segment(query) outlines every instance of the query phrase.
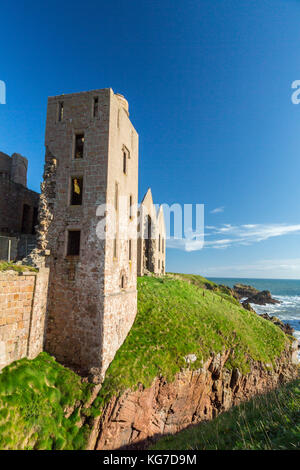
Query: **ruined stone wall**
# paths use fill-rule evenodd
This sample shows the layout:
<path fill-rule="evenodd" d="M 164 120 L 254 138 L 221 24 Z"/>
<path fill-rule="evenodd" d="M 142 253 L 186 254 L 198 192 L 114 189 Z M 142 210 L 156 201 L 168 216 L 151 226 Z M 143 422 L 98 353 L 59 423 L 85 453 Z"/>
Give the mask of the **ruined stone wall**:
<path fill-rule="evenodd" d="M 166 242 L 166 233 L 163 210 L 160 208 L 158 213 L 156 212 L 156 208 L 153 202 L 151 189 L 149 188 L 140 205 L 138 213 L 139 230 L 139 237 L 137 247 L 137 253 L 138 275 L 142 276 L 148 273 L 161 274 L 165 274 Z M 149 217 L 150 219 L 151 231 L 149 227 Z"/>
<path fill-rule="evenodd" d="M 164 275 L 166 267 L 166 230 L 163 209 L 161 205 L 157 218 L 157 223 L 156 246 L 157 250 L 156 255 L 156 266 L 155 268 L 157 273 Z"/>
<path fill-rule="evenodd" d="M 132 195 L 137 199 L 137 134 L 132 135 L 133 128 L 120 101 L 111 89 L 105 89 L 49 98 L 48 105 L 46 133 L 46 166 L 41 198 L 38 240 L 40 250 L 47 253 L 46 263 L 50 268 L 50 280 L 47 325 L 46 349 L 61 362 L 72 367 L 82 374 L 90 374 L 101 378 L 119 346 L 123 342 L 136 314 L 136 243 L 132 242 L 132 263 L 128 259 L 128 240 L 120 241 L 117 263 L 113 258 L 113 237 L 98 238 L 96 230 L 104 215 L 97 212 L 98 207 L 108 201 L 114 204 L 115 180 L 119 178 L 119 193 L 127 195 L 132 183 Z M 70 190 L 72 177 L 83 177 L 82 205 L 70 205 Z M 67 256 L 67 235 L 69 230 L 80 230 L 80 256 Z M 75 133 L 84 133 L 84 159 L 74 159 Z M 127 183 L 126 177 L 122 178 L 122 152 L 123 144 L 133 153 L 129 161 Z M 64 111 L 62 120 L 58 120 L 58 110 L 62 100 Z M 93 104 L 96 96 L 98 111 L 94 116 Z M 126 280 L 121 290 L 122 274 Z M 106 235 L 111 230 L 107 222 Z"/>
<path fill-rule="evenodd" d="M 94 118 L 92 112 L 93 93 L 81 93 L 49 98 L 48 103 L 46 135 L 46 161 L 48 165 L 42 190 L 43 209 L 40 213 L 41 225 L 45 228 L 38 241 L 44 249 L 50 250 L 49 260 L 50 276 L 46 348 L 51 353 L 61 362 L 72 367 L 85 374 L 92 368 L 101 368 L 103 302 L 100 297 L 103 293 L 104 241 L 97 238 L 96 229 L 99 219 L 96 215 L 97 206 L 106 200 L 107 161 L 109 110 L 109 89 L 95 92 L 99 99 L 100 114 Z M 70 205 L 70 193 L 71 177 L 83 176 L 83 194 L 82 205 L 74 206 Z M 81 231 L 80 248 L 80 256 L 67 256 L 67 243 L 68 231 L 74 229 Z M 84 159 L 74 159 L 75 132 L 85 132 Z M 62 120 L 58 121 L 58 106 L 62 99 L 64 103 L 64 115 Z"/>
<path fill-rule="evenodd" d="M 21 233 L 22 228 L 23 207 L 26 203 L 29 207 L 28 221 L 26 233 L 32 233 L 33 223 L 34 208 L 37 208 L 39 203 L 39 194 L 30 190 L 25 187 L 10 180 L 0 176 L 0 232 L 3 232 L 13 234 Z"/>
<path fill-rule="evenodd" d="M 114 94 L 111 89 L 108 168 L 107 191 L 107 202 L 114 207 L 116 192 L 116 183 L 118 187 L 119 204 L 118 213 L 121 217 L 117 229 L 116 242 L 117 253 L 114 257 L 114 239 L 111 235 L 113 231 L 112 223 L 107 222 L 107 234 L 105 254 L 105 276 L 104 283 L 105 303 L 103 323 L 103 370 L 105 370 L 113 358 L 116 352 L 125 339 L 134 321 L 137 311 L 137 287 L 136 283 L 137 275 L 137 220 L 136 213 L 138 194 L 138 135 L 129 118 L 128 103 L 122 96 Z M 126 174 L 123 170 L 123 151 L 127 153 L 126 166 Z M 130 217 L 130 196 L 132 203 L 132 217 Z M 129 259 L 129 243 L 131 243 L 131 259 Z"/>
<path fill-rule="evenodd" d="M 46 308 L 47 303 L 48 281 L 49 272 L 47 268 L 43 268 L 38 273 L 30 272 L 18 273 L 14 271 L 6 271 L 0 273 L 0 369 L 14 361 L 26 357 L 33 358 L 43 350 Z"/>

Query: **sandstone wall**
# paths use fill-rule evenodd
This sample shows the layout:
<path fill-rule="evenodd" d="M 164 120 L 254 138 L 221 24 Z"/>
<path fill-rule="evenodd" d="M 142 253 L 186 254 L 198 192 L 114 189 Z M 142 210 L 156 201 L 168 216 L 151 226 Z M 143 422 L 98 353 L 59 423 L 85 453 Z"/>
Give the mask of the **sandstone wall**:
<path fill-rule="evenodd" d="M 95 424 L 89 445 L 89 449 L 106 450 L 125 448 L 145 448 L 152 441 L 165 434 L 174 434 L 190 425 L 194 425 L 204 420 L 209 420 L 217 416 L 220 412 L 228 410 L 232 406 L 249 399 L 255 394 L 269 391 L 280 384 L 296 378 L 298 373 L 296 344 L 288 347 L 276 364 L 275 368 L 271 369 L 258 362 L 253 362 L 250 373 L 243 375 L 237 370 L 227 370 L 224 366 L 229 355 L 229 351 L 213 356 L 205 363 L 201 369 L 195 371 L 185 370 L 178 374 L 172 383 L 167 383 L 164 378 L 156 378 L 149 389 L 141 387 L 136 391 L 127 391 L 119 397 L 113 397 L 104 410 L 102 416 Z"/>
<path fill-rule="evenodd" d="M 138 213 L 139 214 L 138 225 L 139 236 L 137 246 L 137 272 L 140 277 L 149 272 L 157 274 L 165 274 L 166 242 L 166 232 L 163 209 L 161 206 L 157 214 L 156 208 L 153 202 L 151 189 L 149 188 L 140 205 Z"/>
<path fill-rule="evenodd" d="M 20 274 L 14 271 L 6 271 L 0 273 L 0 370 L 7 365 L 16 360 L 26 357 L 33 358 L 43 350 L 45 320 L 47 299 L 48 283 L 48 268 L 43 268 L 38 273 L 30 272 L 25 272 Z"/>
<path fill-rule="evenodd" d="M 92 91 L 49 98 L 48 103 L 46 133 L 46 163 L 40 205 L 40 225 L 37 236 L 38 248 L 48 253 L 46 262 L 50 269 L 50 276 L 46 344 L 46 350 L 55 356 L 57 360 L 83 374 L 93 376 L 97 381 L 103 379 L 104 372 L 128 333 L 136 314 L 136 218 L 129 219 L 129 200 L 131 196 L 134 205 L 137 201 L 138 177 L 138 136 L 129 119 L 127 101 L 109 89 Z M 121 211 L 125 219 L 125 226 L 134 232 L 131 243 L 131 260 L 129 254 L 129 239 L 122 237 L 121 229 L 115 237 L 108 217 L 105 221 L 104 235 L 100 238 L 97 233 L 98 224 L 104 221 L 104 213 L 98 212 L 98 207 L 106 203 L 115 206 L 116 184 L 119 196 L 125 199 L 125 211 Z M 70 199 L 72 178 L 79 177 L 83 180 L 82 200 L 80 205 L 73 205 Z M 68 231 L 80 230 L 80 249 L 76 256 L 67 253 Z M 75 143 L 77 133 L 84 133 L 84 149 L 82 158 L 75 158 Z M 126 172 L 123 167 L 123 154 L 125 147 L 128 154 Z M 63 101 L 63 118 L 58 119 L 60 107 Z M 113 248 L 117 237 L 117 255 Z M 93 106 L 97 98 L 97 113 Z"/>
<path fill-rule="evenodd" d="M 37 208 L 39 203 L 39 194 L 26 188 L 20 184 L 14 182 L 0 176 L 0 212 L 1 216 L 0 221 L 0 231 L 7 233 L 21 233 L 22 229 L 23 206 L 25 204 L 29 206 L 28 220 L 26 229 L 26 233 L 32 233 L 34 218 L 34 208 Z"/>

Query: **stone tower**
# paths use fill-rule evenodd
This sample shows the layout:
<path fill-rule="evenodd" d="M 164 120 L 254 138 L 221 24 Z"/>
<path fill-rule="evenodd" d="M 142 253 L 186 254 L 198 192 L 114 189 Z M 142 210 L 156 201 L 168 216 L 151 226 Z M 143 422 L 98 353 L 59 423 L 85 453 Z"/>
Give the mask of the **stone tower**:
<path fill-rule="evenodd" d="M 50 270 L 46 340 L 45 348 L 60 361 L 83 374 L 91 374 L 101 379 L 114 356 L 126 337 L 136 316 L 137 302 L 136 278 L 137 274 L 136 211 L 132 208 L 137 204 L 138 192 L 138 135 L 129 118 L 128 103 L 122 95 L 115 94 L 112 89 L 101 89 L 93 91 L 50 97 L 48 103 L 45 144 L 46 148 L 46 160 L 40 207 L 40 228 L 38 236 L 39 248 L 45 252 Z M 122 211 L 123 224 L 114 224 L 102 204 L 110 204 L 118 214 Z M 100 237 L 98 227 L 105 227 L 104 236 Z"/>

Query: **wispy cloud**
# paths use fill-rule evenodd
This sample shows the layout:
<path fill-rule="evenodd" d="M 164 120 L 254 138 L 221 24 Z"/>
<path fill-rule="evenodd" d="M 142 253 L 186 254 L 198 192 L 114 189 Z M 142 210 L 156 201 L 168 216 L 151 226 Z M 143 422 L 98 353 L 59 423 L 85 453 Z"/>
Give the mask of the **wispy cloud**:
<path fill-rule="evenodd" d="M 225 207 L 223 206 L 219 207 L 218 207 L 210 211 L 211 214 L 215 214 L 224 212 Z"/>
<path fill-rule="evenodd" d="M 300 233 L 300 224 L 257 224 L 235 225 L 228 224 L 219 227 L 213 228 L 209 236 L 214 236 L 214 240 L 210 240 L 204 243 L 206 247 L 217 248 L 226 248 L 235 245 L 248 245 L 275 237 L 284 236 L 293 233 Z M 224 240 L 218 238 L 222 235 L 226 234 L 226 239 Z"/>
<path fill-rule="evenodd" d="M 244 277 L 270 278 L 274 278 L 274 277 L 283 279 L 287 278 L 300 279 L 300 258 L 293 258 L 291 259 L 273 259 L 275 260 L 266 259 L 258 260 L 251 264 L 242 264 L 214 266 L 203 268 L 202 273 L 207 276 L 225 277 Z"/>
<path fill-rule="evenodd" d="M 285 236 L 291 234 L 300 234 L 300 224 L 250 224 L 238 225 L 224 224 L 218 227 L 216 226 L 206 226 L 205 229 L 204 245 L 199 239 L 178 239 L 168 240 L 168 247 L 180 249 L 186 251 L 197 251 L 203 248 L 225 249 L 236 245 L 245 246 L 260 242 L 271 238 Z"/>

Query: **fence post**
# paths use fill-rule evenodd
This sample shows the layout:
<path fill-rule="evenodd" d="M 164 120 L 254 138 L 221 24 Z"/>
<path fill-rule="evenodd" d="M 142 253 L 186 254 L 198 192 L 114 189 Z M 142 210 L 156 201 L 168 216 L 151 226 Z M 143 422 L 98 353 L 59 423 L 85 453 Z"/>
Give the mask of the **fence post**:
<path fill-rule="evenodd" d="M 10 262 L 11 258 L 11 239 L 9 239 L 8 242 L 8 262 Z"/>

